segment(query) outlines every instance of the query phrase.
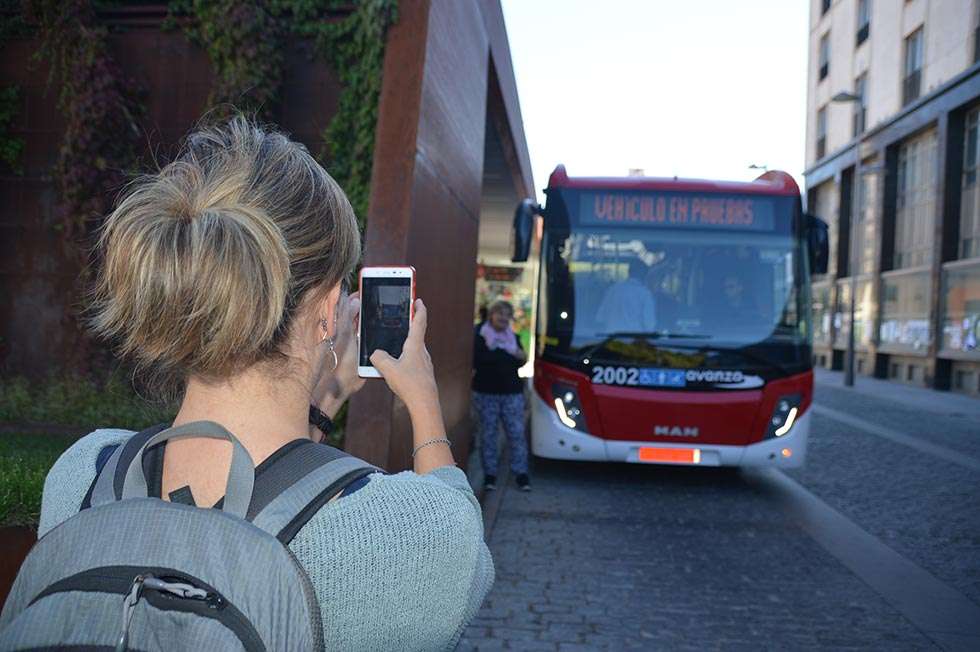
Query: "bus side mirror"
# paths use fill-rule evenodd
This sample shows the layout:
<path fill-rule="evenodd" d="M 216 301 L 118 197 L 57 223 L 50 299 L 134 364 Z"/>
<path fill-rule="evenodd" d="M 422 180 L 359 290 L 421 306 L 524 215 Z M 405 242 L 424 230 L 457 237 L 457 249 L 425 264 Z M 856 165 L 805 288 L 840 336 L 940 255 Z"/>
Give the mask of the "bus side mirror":
<path fill-rule="evenodd" d="M 826 274 L 828 270 L 829 252 L 829 233 L 827 223 L 815 215 L 805 214 L 806 222 L 808 251 L 811 274 Z"/>
<path fill-rule="evenodd" d="M 526 197 L 518 206 L 515 212 L 513 227 L 514 239 L 514 250 L 512 262 L 526 262 L 529 257 L 534 225 L 534 216 L 541 213 L 541 207 L 530 199 Z"/>

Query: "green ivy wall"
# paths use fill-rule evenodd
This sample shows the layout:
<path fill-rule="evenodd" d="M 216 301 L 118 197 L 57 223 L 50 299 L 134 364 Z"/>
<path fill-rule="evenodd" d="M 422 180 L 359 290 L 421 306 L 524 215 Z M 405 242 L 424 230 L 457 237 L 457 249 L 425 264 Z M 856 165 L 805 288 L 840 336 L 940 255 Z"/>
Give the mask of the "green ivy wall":
<path fill-rule="evenodd" d="M 348 192 L 362 225 L 367 208 L 385 35 L 397 17 L 395 0 L 363 0 L 355 3 L 318 0 L 179 0 L 160 4 L 71 0 L 27 0 L 23 3 L 0 3 L 6 19 L 15 16 L 24 27 L 0 37 L 0 284 L 0 373 L 42 377 L 54 370 L 90 372 L 113 365 L 111 357 L 85 335 L 76 313 L 94 263 L 89 256 L 92 235 L 124 182 L 137 172 L 152 169 L 175 151 L 177 142 L 206 112 L 221 114 L 233 106 L 278 124 L 308 146 Z"/>

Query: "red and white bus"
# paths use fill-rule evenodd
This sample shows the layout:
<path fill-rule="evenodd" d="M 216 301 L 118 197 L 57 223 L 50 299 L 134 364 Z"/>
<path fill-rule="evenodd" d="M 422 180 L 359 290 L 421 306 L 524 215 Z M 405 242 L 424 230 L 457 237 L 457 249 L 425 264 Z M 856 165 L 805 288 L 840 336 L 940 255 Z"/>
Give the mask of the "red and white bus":
<path fill-rule="evenodd" d="M 559 165 L 550 177 L 544 208 L 524 199 L 515 215 L 515 262 L 527 260 L 536 227 L 542 235 L 535 322 L 536 345 L 531 412 L 531 449 L 536 456 L 557 459 L 726 466 L 760 465 L 801 466 L 805 460 L 813 386 L 809 274 L 826 272 L 828 245 L 826 223 L 802 212 L 799 188 L 790 175 L 772 170 L 750 183 L 636 177 L 618 178 L 573 178 Z"/>

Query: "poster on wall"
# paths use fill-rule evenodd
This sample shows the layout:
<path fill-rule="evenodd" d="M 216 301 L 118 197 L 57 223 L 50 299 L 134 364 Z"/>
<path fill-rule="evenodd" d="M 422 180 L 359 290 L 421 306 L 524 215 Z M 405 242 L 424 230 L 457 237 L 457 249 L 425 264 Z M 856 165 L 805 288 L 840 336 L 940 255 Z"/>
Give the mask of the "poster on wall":
<path fill-rule="evenodd" d="M 929 345 L 930 339 L 930 331 L 928 319 L 888 319 L 882 321 L 879 332 L 879 336 L 882 343 L 902 345 L 917 350 L 923 349 Z"/>

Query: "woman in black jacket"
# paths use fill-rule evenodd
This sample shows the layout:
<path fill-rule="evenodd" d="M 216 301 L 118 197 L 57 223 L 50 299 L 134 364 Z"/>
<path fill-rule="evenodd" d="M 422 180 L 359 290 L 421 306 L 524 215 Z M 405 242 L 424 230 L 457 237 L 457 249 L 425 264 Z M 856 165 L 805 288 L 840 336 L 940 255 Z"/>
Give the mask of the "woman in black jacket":
<path fill-rule="evenodd" d="M 528 360 L 512 328 L 513 308 L 507 301 L 498 301 L 490 306 L 486 320 L 475 328 L 473 396 L 481 431 L 481 450 L 485 477 L 484 486 L 486 490 L 496 489 L 497 462 L 497 433 L 502 421 L 510 447 L 510 465 L 518 487 L 525 492 L 531 490 L 528 475 L 528 453 L 524 430 L 525 408 L 522 382 L 517 371 Z"/>

